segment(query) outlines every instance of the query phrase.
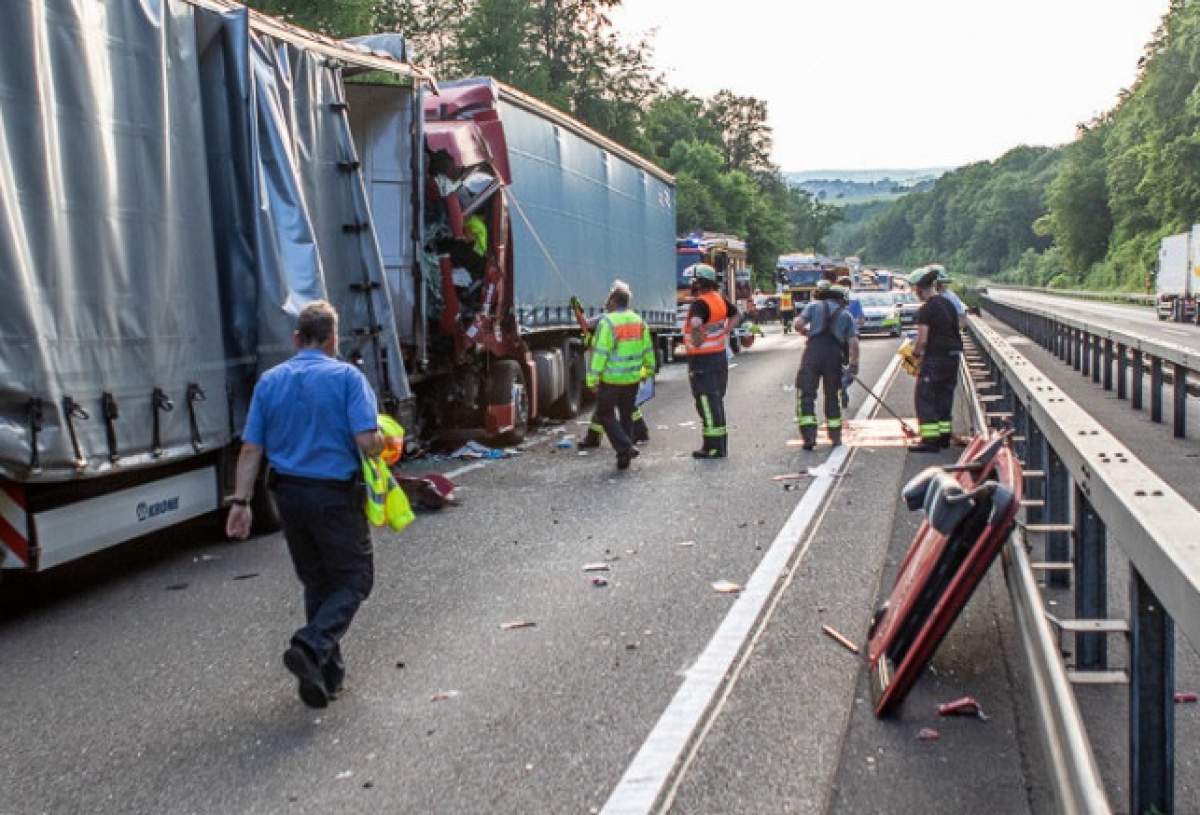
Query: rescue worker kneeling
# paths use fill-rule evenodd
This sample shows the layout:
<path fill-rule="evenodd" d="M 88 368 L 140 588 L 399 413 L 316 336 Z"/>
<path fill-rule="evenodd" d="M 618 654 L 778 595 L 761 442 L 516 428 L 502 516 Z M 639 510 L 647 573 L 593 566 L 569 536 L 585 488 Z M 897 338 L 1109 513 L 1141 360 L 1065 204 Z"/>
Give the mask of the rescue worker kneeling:
<path fill-rule="evenodd" d="M 818 422 L 814 411 L 818 387 L 823 387 L 826 425 L 832 446 L 841 445 L 842 416 L 839 394 L 858 372 L 859 344 L 856 323 L 847 310 L 848 292 L 840 286 L 827 287 L 817 292 L 814 301 L 806 306 L 796 321 L 796 329 L 808 339 L 796 379 L 797 403 L 797 419 L 805 450 L 812 450 L 816 444 Z"/>
<path fill-rule="evenodd" d="M 614 283 L 607 302 L 608 311 L 597 323 L 590 367 L 587 376 L 587 386 L 597 389 L 597 400 L 593 420 L 602 427 L 616 453 L 618 469 L 627 469 L 632 459 L 639 455 L 633 440 L 635 404 L 638 388 L 642 379 L 653 376 L 655 369 L 655 353 L 648 328 L 639 315 L 628 309 L 632 293 L 626 284 L 618 280 Z"/>

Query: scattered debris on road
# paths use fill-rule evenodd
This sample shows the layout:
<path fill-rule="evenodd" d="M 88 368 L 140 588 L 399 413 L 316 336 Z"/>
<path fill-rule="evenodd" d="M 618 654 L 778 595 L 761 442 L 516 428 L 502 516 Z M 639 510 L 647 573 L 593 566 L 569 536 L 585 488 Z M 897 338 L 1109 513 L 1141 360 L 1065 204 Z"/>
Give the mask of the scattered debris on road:
<path fill-rule="evenodd" d="M 555 445 L 556 449 L 573 449 L 575 441 L 573 437 L 564 436 L 557 441 Z"/>
<path fill-rule="evenodd" d="M 684 541 L 679 541 L 676 545 L 680 547 L 694 547 L 697 543 L 693 540 L 686 540 Z"/>
<path fill-rule="evenodd" d="M 362 785 L 362 789 L 372 789 L 374 786 L 373 781 L 367 779 Z"/>
<path fill-rule="evenodd" d="M 231 579 L 236 580 L 244 580 L 256 578 L 260 576 L 258 572 L 250 572 L 236 575 Z"/>
<path fill-rule="evenodd" d="M 353 771 L 349 770 L 343 770 L 345 771 L 338 772 L 336 776 L 337 780 L 342 780 L 347 779 L 353 776 Z"/>
<path fill-rule="evenodd" d="M 741 592 L 743 588 L 741 585 L 727 580 L 720 580 L 710 584 L 716 592 L 724 594 L 737 594 Z"/>
<path fill-rule="evenodd" d="M 397 661 L 394 666 L 398 669 L 403 669 L 406 667 L 406 663 L 402 661 Z"/>
<path fill-rule="evenodd" d="M 219 555 L 209 554 L 202 554 L 198 556 L 193 558 L 193 562 L 205 562 L 210 561 L 217 560 L 221 557 Z"/>
<path fill-rule="evenodd" d="M 586 563 L 581 569 L 585 572 L 598 572 L 603 571 L 605 572 L 610 571 L 610 567 L 608 563 L 600 562 Z"/>
<path fill-rule="evenodd" d="M 640 642 L 635 641 L 625 643 L 625 650 L 630 651 L 634 651 L 638 649 Z"/>
<path fill-rule="evenodd" d="M 973 696 L 965 696 L 949 702 L 939 704 L 937 709 L 939 716 L 974 716 L 983 721 L 988 721 L 989 717 L 984 712 L 981 706 Z"/>
<path fill-rule="evenodd" d="M 469 441 L 450 455 L 451 458 L 467 460 L 474 460 L 485 459 L 492 460 L 512 457 L 515 453 L 511 449 L 490 448 L 476 441 Z"/>
<path fill-rule="evenodd" d="M 609 581 L 603 577 L 597 576 L 593 577 L 591 582 L 594 587 L 605 587 L 609 585 Z"/>
<path fill-rule="evenodd" d="M 936 741 L 940 739 L 940 733 L 938 730 L 931 728 L 921 728 L 917 735 L 917 739 L 924 741 Z"/>
<path fill-rule="evenodd" d="M 459 691 L 455 690 L 449 690 L 445 691 L 438 691 L 431 695 L 431 702 L 437 702 L 449 700 L 455 698 L 459 695 Z"/>
<path fill-rule="evenodd" d="M 580 457 L 585 457 L 589 455 L 588 451 L 584 450 L 581 450 L 576 453 Z"/>
<path fill-rule="evenodd" d="M 671 428 L 667 425 L 658 425 L 657 424 L 656 429 L 660 431 L 667 431 Z"/>
<path fill-rule="evenodd" d="M 1175 703 L 1197 703 L 1199 697 L 1196 693 L 1190 692 L 1176 692 L 1174 695 L 1174 699 Z"/>
<path fill-rule="evenodd" d="M 536 627 L 536 622 L 527 620 L 517 620 L 515 621 L 509 621 L 500 624 L 500 628 L 504 630 L 511 630 Z"/>
<path fill-rule="evenodd" d="M 857 654 L 861 653 L 858 646 L 831 626 L 826 624 L 822 626 L 822 631 L 829 637 L 840 644 L 852 653 Z"/>
<path fill-rule="evenodd" d="M 189 585 L 188 583 L 175 583 L 164 587 L 169 591 L 179 591 L 187 589 Z"/>
<path fill-rule="evenodd" d="M 788 473 L 777 475 L 772 477 L 772 481 L 777 482 L 797 481 L 807 477 L 807 473 L 801 473 L 798 472 L 794 473 Z"/>

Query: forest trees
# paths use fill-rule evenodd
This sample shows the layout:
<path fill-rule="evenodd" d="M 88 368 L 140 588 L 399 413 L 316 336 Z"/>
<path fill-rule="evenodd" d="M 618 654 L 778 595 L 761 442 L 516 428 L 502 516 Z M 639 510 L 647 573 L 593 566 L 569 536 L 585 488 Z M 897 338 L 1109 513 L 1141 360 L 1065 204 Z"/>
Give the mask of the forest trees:
<path fill-rule="evenodd" d="M 773 137 L 765 101 L 723 90 L 707 100 L 665 85 L 652 66 L 649 42 L 626 42 L 615 33 L 608 14 L 622 0 L 338 0 L 248 0 L 252 7 L 337 38 L 380 32 L 403 33 L 417 60 L 443 78 L 485 74 L 521 89 L 577 117 L 590 126 L 656 162 L 677 176 L 677 227 L 681 234 L 699 229 L 735 233 L 748 239 L 751 261 L 767 283 L 779 254 L 798 249 L 818 249 L 841 212 L 787 185 L 771 159 Z"/>

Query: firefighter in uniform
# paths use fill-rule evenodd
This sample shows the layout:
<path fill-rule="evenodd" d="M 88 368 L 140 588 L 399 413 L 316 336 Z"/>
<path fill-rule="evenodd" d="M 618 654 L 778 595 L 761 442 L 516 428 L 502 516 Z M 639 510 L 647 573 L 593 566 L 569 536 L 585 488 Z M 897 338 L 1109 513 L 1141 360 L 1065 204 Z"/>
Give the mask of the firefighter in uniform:
<path fill-rule="evenodd" d="M 616 453 L 618 469 L 627 469 L 632 459 L 639 455 L 632 437 L 636 395 L 641 381 L 654 374 L 656 360 L 649 329 L 639 315 L 629 309 L 631 291 L 624 282 L 615 281 L 607 302 L 610 309 L 597 323 L 590 366 L 587 376 L 587 386 L 598 389 L 593 420 L 602 427 Z"/>
<path fill-rule="evenodd" d="M 576 445 L 581 449 L 596 449 L 601 445 L 604 429 L 597 419 L 594 411 L 583 439 Z M 632 439 L 635 444 L 647 443 L 650 439 L 647 424 L 640 406 L 635 406 L 632 414 L 633 420 Z M 597 316 L 589 320 L 590 333 L 585 340 L 589 345 L 595 340 L 596 332 L 601 317 Z M 606 313 L 616 310 L 611 298 L 605 304 Z"/>
<path fill-rule="evenodd" d="M 703 443 L 701 449 L 692 452 L 693 457 L 703 459 L 723 458 L 727 456 L 727 427 L 723 400 L 727 389 L 729 338 L 737 319 L 737 308 L 719 293 L 716 272 L 710 265 L 699 263 L 684 271 L 693 278 L 696 297 L 689 309 L 683 330 L 684 342 L 687 353 L 689 382 L 699 416 L 703 423 Z"/>
<path fill-rule="evenodd" d="M 784 335 L 790 333 L 795 316 L 793 296 L 790 290 L 785 290 L 779 294 L 779 310 L 781 323 Z"/>
<path fill-rule="evenodd" d="M 939 271 L 932 267 L 925 267 L 909 274 L 908 281 L 922 304 L 916 318 L 918 334 L 914 349 L 914 356 L 919 366 L 915 399 L 921 442 L 913 451 L 934 452 L 949 446 L 952 434 L 952 411 L 962 345 L 957 311 L 950 301 L 935 291 Z"/>
<path fill-rule="evenodd" d="M 796 377 L 797 417 L 805 451 L 815 448 L 818 424 L 815 409 L 818 388 L 823 388 L 826 425 L 832 447 L 841 445 L 842 416 L 839 396 L 843 388 L 858 373 L 859 349 L 857 326 L 847 309 L 848 292 L 840 286 L 826 287 L 817 291 L 813 302 L 807 304 L 796 322 L 796 329 L 808 339 Z"/>

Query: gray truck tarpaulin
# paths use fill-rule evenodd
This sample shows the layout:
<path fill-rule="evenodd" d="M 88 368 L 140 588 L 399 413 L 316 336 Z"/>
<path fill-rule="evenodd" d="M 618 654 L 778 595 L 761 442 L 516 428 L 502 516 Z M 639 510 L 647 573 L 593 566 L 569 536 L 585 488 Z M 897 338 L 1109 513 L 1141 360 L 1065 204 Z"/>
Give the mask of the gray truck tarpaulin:
<path fill-rule="evenodd" d="M 341 70 L 335 60 L 256 30 L 240 7 L 197 7 L 183 0 L 12 0 L 5 4 L 5 46 L 0 51 L 0 284 L 8 300 L 0 310 L 0 475 L 21 480 L 55 480 L 182 459 L 226 444 L 238 433 L 255 376 L 288 355 L 294 315 L 304 303 L 325 295 L 340 309 L 343 355 L 359 361 L 382 395 L 409 397 L 382 269 L 342 100 Z"/>

